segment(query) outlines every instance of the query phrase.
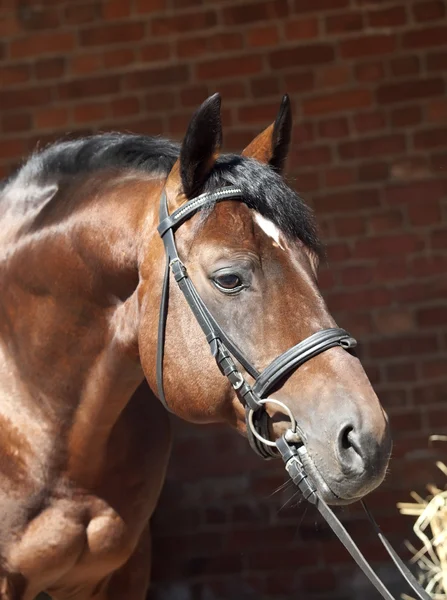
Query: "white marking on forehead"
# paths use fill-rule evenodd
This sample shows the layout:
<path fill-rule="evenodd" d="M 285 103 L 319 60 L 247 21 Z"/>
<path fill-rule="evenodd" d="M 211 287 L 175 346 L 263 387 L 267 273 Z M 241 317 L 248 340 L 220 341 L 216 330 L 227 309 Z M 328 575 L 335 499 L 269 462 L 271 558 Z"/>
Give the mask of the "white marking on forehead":
<path fill-rule="evenodd" d="M 268 237 L 272 238 L 277 246 L 284 250 L 283 246 L 281 243 L 281 235 L 280 231 L 276 225 L 271 221 L 267 219 L 259 213 L 255 213 L 255 221 Z"/>

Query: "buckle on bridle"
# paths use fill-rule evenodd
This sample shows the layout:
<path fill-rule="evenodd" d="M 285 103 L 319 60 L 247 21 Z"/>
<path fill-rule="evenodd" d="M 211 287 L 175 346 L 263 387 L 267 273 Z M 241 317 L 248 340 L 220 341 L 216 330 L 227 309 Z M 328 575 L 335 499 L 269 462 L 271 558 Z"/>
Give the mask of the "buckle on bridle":
<path fill-rule="evenodd" d="M 177 283 L 179 282 L 187 276 L 187 270 L 185 266 L 179 258 L 175 257 L 169 262 L 169 266 L 172 272 Z"/>

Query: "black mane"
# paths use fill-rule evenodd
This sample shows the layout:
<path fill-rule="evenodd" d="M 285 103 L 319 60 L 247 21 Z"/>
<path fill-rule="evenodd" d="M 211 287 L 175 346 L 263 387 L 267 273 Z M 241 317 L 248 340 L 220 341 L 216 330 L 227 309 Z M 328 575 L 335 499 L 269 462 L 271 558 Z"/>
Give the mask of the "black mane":
<path fill-rule="evenodd" d="M 13 186 L 15 181 L 22 186 L 32 183 L 58 182 L 62 178 L 114 168 L 128 168 L 166 176 L 181 152 L 179 144 L 162 138 L 128 134 L 107 133 L 74 140 L 58 142 L 32 155 L 16 174 L 9 179 L 8 184 Z M 237 155 L 222 155 L 218 159 L 203 191 L 213 190 L 226 184 L 236 185 L 242 189 L 244 200 L 248 206 L 273 222 L 289 237 L 302 240 L 315 254 L 321 255 L 321 246 L 317 235 L 313 213 L 297 194 L 288 186 L 283 179 L 270 168 L 254 160 Z"/>

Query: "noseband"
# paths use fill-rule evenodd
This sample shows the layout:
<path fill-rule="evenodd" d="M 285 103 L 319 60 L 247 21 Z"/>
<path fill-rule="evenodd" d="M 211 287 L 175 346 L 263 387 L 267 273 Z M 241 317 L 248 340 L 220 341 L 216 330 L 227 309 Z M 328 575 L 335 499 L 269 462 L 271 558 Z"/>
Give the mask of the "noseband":
<path fill-rule="evenodd" d="M 310 359 L 337 345 L 349 351 L 356 345 L 356 341 L 345 330 L 338 328 L 328 328 L 315 333 L 286 351 L 275 359 L 260 373 L 237 346 L 220 327 L 203 302 L 187 273 L 187 269 L 179 257 L 175 241 L 174 231 L 204 206 L 225 200 L 243 201 L 242 190 L 233 186 L 220 189 L 210 193 L 205 193 L 187 202 L 169 216 L 166 193 L 162 193 L 160 204 L 160 221 L 158 231 L 163 240 L 166 253 L 166 269 L 164 278 L 159 323 L 157 357 L 157 384 L 161 401 L 169 409 L 164 393 L 163 378 L 163 355 L 169 291 L 169 271 L 171 270 L 176 281 L 204 333 L 209 344 L 211 353 L 223 375 L 227 377 L 246 412 L 247 431 L 250 444 L 254 451 L 266 459 L 279 456 L 274 442 L 264 443 L 269 440 L 268 423 L 268 416 L 265 406 L 269 392 L 286 376 Z M 234 358 L 254 380 L 254 384 L 250 385 L 236 365 Z M 295 424 L 294 430 L 289 429 L 289 440 L 293 442 L 293 435 L 298 440 L 301 436 Z"/>
<path fill-rule="evenodd" d="M 164 391 L 163 380 L 163 363 L 167 315 L 169 299 L 170 270 L 204 333 L 212 354 L 222 374 L 227 377 L 245 410 L 248 437 L 251 447 L 264 459 L 281 456 L 289 476 L 302 493 L 305 499 L 314 504 L 361 569 L 385 600 L 395 599 L 377 576 L 342 524 L 321 497 L 305 469 L 303 459 L 307 452 L 304 443 L 307 439 L 296 423 L 290 410 L 284 403 L 269 397 L 269 393 L 288 375 L 312 358 L 331 348 L 339 346 L 350 353 L 357 343 L 343 328 L 329 328 L 318 331 L 289 349 L 275 359 L 261 372 L 256 369 L 237 346 L 220 327 L 205 305 L 188 275 L 187 271 L 178 254 L 174 233 L 177 228 L 205 206 L 225 200 L 244 201 L 241 188 L 229 186 L 196 197 L 188 201 L 170 215 L 165 190 L 161 196 L 159 214 L 160 221 L 158 231 L 163 241 L 166 254 L 166 265 L 163 284 L 159 317 L 156 373 L 159 398 L 169 411 Z M 401 574 L 421 600 L 431 600 L 431 596 L 420 586 L 384 536 L 366 507 L 362 502 L 367 515 L 377 535 Z M 265 407 L 268 402 L 280 405 L 290 418 L 291 424 L 286 433 L 274 442 L 269 439 L 269 417 Z M 237 366 L 235 360 L 255 382 L 251 386 Z"/>

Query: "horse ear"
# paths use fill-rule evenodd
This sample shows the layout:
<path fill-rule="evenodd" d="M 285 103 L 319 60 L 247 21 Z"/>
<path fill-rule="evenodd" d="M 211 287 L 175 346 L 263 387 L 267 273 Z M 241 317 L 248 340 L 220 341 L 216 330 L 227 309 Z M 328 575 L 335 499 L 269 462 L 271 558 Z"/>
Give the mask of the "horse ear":
<path fill-rule="evenodd" d="M 277 173 L 282 173 L 287 156 L 291 138 L 292 126 L 292 115 L 289 95 L 284 95 L 275 121 L 260 134 L 246 147 L 242 153 L 243 156 L 254 158 L 260 162 L 269 164 Z"/>
<path fill-rule="evenodd" d="M 180 177 L 184 195 L 188 198 L 194 197 L 199 191 L 213 166 L 222 142 L 222 129 L 220 112 L 221 98 L 219 94 L 213 94 L 199 108 L 191 119 L 181 147 L 179 163 Z"/>

